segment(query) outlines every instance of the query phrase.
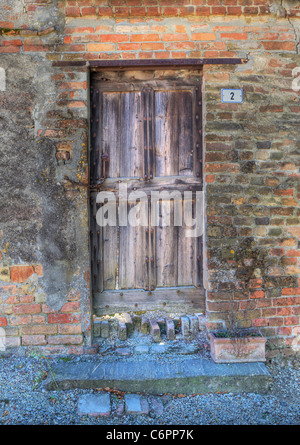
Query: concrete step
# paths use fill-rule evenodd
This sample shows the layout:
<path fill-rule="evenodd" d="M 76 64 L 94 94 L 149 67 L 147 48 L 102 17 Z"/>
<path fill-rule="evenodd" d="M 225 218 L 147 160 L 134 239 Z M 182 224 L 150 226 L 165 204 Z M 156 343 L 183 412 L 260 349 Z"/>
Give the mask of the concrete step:
<path fill-rule="evenodd" d="M 100 389 L 109 388 L 121 391 L 151 394 L 200 394 L 217 391 L 234 393 L 241 392 L 250 392 L 267 393 L 271 381 L 271 377 L 265 365 L 259 362 L 251 363 L 217 364 L 211 360 L 200 358 L 187 358 L 183 360 L 160 361 L 155 359 L 148 358 L 141 360 L 134 358 L 122 358 L 111 360 L 86 361 L 79 359 L 73 362 L 62 362 L 52 367 L 55 378 L 55 382 L 50 374 L 45 382 L 45 387 L 50 390 L 59 388 L 64 389 L 82 388 L 87 389 Z"/>

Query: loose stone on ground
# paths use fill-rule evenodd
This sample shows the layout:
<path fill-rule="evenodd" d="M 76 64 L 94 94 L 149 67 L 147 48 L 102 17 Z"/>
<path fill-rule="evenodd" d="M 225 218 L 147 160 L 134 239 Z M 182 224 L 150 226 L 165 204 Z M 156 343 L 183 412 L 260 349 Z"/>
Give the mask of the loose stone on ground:
<path fill-rule="evenodd" d="M 141 396 L 136 394 L 126 394 L 124 398 L 125 400 L 125 409 L 127 414 L 148 414 L 149 412 L 149 406 L 147 400 Z"/>
<path fill-rule="evenodd" d="M 83 416 L 83 415 L 96 416 L 109 416 L 111 412 L 111 408 L 110 395 L 105 393 L 101 394 L 86 394 L 80 397 L 78 403 L 78 415 Z"/>

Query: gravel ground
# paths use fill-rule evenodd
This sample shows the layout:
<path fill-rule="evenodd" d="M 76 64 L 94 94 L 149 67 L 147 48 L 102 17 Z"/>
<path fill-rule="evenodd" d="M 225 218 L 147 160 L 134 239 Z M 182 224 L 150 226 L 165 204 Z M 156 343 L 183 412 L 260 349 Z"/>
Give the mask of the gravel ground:
<path fill-rule="evenodd" d="M 267 366 L 273 377 L 272 387 L 269 395 L 250 394 L 212 393 L 182 397 L 166 395 L 160 397 L 164 405 L 164 413 L 159 415 L 152 412 L 148 415 L 130 416 L 126 415 L 101 418 L 81 417 L 77 415 L 77 405 L 79 396 L 94 391 L 86 390 L 46 391 L 43 387 L 44 379 L 54 363 L 64 358 L 53 358 L 45 360 L 38 356 L 32 357 L 0 357 L 0 425 L 44 425 L 84 425 L 88 424 L 109 425 L 244 425 L 259 425 L 263 424 L 278 425 L 288 424 L 293 425 L 299 424 L 300 418 L 300 370 L 296 365 L 282 366 L 273 364 Z M 98 361 L 96 356 L 88 356 L 86 360 Z M 112 394 L 112 400 L 123 397 L 119 394 Z"/>

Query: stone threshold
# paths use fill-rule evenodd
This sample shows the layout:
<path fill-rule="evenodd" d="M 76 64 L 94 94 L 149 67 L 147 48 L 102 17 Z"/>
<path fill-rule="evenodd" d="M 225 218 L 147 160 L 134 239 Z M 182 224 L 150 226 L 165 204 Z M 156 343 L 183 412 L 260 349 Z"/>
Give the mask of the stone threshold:
<path fill-rule="evenodd" d="M 158 395 L 167 393 L 174 394 L 200 394 L 219 391 L 235 393 L 242 392 L 267 393 L 271 382 L 271 377 L 265 365 L 259 362 L 249 363 L 217 364 L 212 360 L 200 358 L 188 357 L 170 360 L 166 359 L 162 360 L 145 356 L 127 358 L 125 357 L 114 358 L 110 360 L 86 361 L 78 358 L 75 362 L 64 362 L 54 365 L 52 371 L 55 376 L 55 382 L 50 374 L 44 384 L 47 390 L 80 388 L 84 389 L 112 389 L 120 391 Z"/>

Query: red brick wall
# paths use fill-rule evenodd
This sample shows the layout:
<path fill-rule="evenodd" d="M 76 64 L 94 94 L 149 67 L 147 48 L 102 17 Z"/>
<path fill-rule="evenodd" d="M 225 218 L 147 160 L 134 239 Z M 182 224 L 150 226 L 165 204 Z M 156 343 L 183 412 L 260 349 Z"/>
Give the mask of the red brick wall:
<path fill-rule="evenodd" d="M 210 330 L 228 325 L 233 311 L 240 327 L 259 327 L 268 337 L 269 357 L 281 352 L 288 355 L 295 352 L 295 343 L 299 334 L 300 288 L 299 213 L 299 161 L 295 153 L 299 145 L 299 92 L 292 90 L 293 70 L 300 66 L 299 43 L 300 3 L 291 0 L 282 8 L 275 2 L 263 0 L 198 0 L 190 1 L 148 0 L 142 1 L 69 1 L 61 3 L 61 15 L 65 6 L 66 22 L 59 32 L 55 26 L 19 26 L 21 16 L 1 23 L 0 54 L 38 56 L 40 65 L 49 65 L 49 82 L 58 94 L 37 132 L 37 141 L 51 140 L 55 144 L 57 161 L 64 168 L 64 162 L 73 167 L 77 182 L 87 183 L 87 110 L 88 66 L 52 66 L 52 62 L 103 59 L 240 58 L 250 60 L 246 65 L 206 65 L 203 70 L 205 141 L 205 172 L 207 207 L 206 247 L 207 251 L 207 310 Z M 37 287 L 30 292 L 27 287 L 29 277 L 38 283 L 42 265 L 6 266 L 2 263 L 0 289 L 0 325 L 6 327 L 10 345 L 40 345 L 48 352 L 82 352 L 88 344 L 83 335 L 90 326 L 81 319 L 92 316 L 82 303 L 80 292 L 67 295 L 65 304 L 57 311 L 47 305 L 47 296 L 38 295 Z M 220 91 L 222 87 L 244 88 L 244 104 L 221 104 Z M 26 2 L 29 19 L 34 22 L 37 11 L 48 7 L 47 2 Z M 82 147 L 80 162 L 72 160 L 77 131 L 81 131 Z M 79 199 L 80 192 L 67 180 L 64 184 L 66 197 Z M 2 260 L 7 260 L 8 255 L 2 254 Z"/>
<path fill-rule="evenodd" d="M 244 15 L 248 15 L 269 14 L 271 2 L 268 0 L 179 0 L 146 0 L 142 1 L 134 0 L 121 1 L 117 0 L 100 1 L 96 0 L 92 1 L 79 1 L 67 0 L 66 16 L 71 17 L 84 17 L 103 16 L 120 18 L 123 17 L 158 17 L 162 16 L 171 17 L 201 16 L 218 15 L 233 15 L 237 16 Z M 300 13 L 295 1 L 288 12 L 294 16 Z"/>
<path fill-rule="evenodd" d="M 37 285 L 39 277 L 43 275 L 42 265 L 16 265 L 6 269 L 6 276 L 5 280 L 8 284 L 0 286 L 0 326 L 6 328 L 6 344 L 7 348 L 23 346 L 42 346 L 45 353 L 49 352 L 54 353 L 79 353 L 84 351 L 82 333 L 80 299 L 80 292 L 76 292 L 70 293 L 67 297 L 67 302 L 63 305 L 59 311 L 55 311 L 45 303 L 46 297 L 37 292 Z M 0 268 L 0 274 L 3 274 L 5 268 Z M 3 281 L 3 275 L 0 280 Z"/>
<path fill-rule="evenodd" d="M 159 17 L 163 16 L 170 17 L 202 16 L 217 15 L 232 15 L 236 16 L 245 15 L 258 15 L 269 14 L 272 10 L 272 5 L 277 3 L 272 0 L 176 0 L 108 0 L 69 0 L 61 2 L 61 7 L 66 7 L 66 17 L 113 17 L 118 18 L 137 17 L 141 18 L 148 17 Z M 30 16 L 48 7 L 47 1 L 39 0 L 30 0 L 25 2 L 26 13 Z M 297 16 L 299 9 L 295 0 L 290 0 L 285 6 L 291 16 Z"/>

